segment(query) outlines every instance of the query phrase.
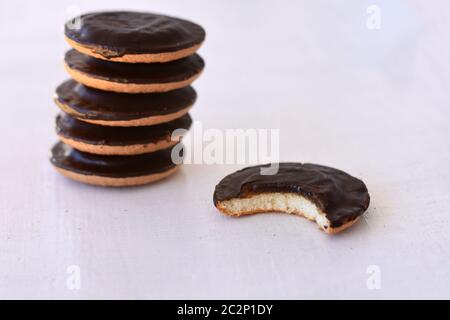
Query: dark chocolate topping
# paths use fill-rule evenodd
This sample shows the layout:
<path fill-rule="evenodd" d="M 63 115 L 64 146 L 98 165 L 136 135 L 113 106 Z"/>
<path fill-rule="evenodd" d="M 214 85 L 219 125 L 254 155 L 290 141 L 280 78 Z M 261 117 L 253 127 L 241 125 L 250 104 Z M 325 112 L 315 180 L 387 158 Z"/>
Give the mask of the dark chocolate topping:
<path fill-rule="evenodd" d="M 85 14 L 75 18 L 66 23 L 65 28 L 65 35 L 72 40 L 84 45 L 97 48 L 98 53 L 102 55 L 106 58 L 118 57 L 128 54 L 135 54 L 156 53 L 173 52 L 192 47 L 203 42 L 205 38 L 205 30 L 200 26 L 192 22 L 177 18 L 156 14 L 141 12 L 133 12 L 120 11 L 116 12 L 102 12 Z M 72 28 L 74 19 L 81 19 L 81 28 Z"/>
<path fill-rule="evenodd" d="M 96 89 L 85 86 L 73 80 L 68 80 L 60 85 L 56 90 L 57 98 L 61 104 L 66 105 L 77 112 L 79 117 L 86 119 L 114 121 L 139 119 L 154 116 L 170 114 L 192 106 L 195 102 L 197 95 L 194 89 L 190 86 L 184 88 L 163 93 L 134 94 L 110 92 Z"/>
<path fill-rule="evenodd" d="M 152 126 L 130 127 L 111 127 L 92 124 L 76 119 L 66 114 L 59 114 L 56 119 L 56 128 L 57 134 L 69 139 L 89 144 L 97 145 L 124 146 L 139 144 L 153 143 L 164 140 L 171 141 L 171 136 L 174 131 L 178 129 L 183 129 L 188 130 L 192 123 L 191 117 L 187 115 L 169 122 Z"/>
<path fill-rule="evenodd" d="M 162 150 L 151 153 L 132 156 L 110 156 L 96 155 L 78 151 L 59 141 L 52 149 L 52 156 L 50 160 L 53 165 L 59 168 L 70 171 L 86 175 L 91 175 L 118 178 L 134 177 L 159 173 L 164 172 L 176 166 L 172 161 L 171 154 L 172 148 Z"/>
<path fill-rule="evenodd" d="M 277 175 L 260 175 L 260 168 L 269 166 L 263 165 L 245 168 L 227 176 L 217 185 L 214 194 L 214 204 L 235 198 L 245 198 L 255 194 L 276 192 L 285 193 L 295 193 L 304 196 L 316 204 L 326 215 L 332 227 L 338 227 L 345 223 L 353 220 L 364 213 L 369 206 L 370 198 L 365 184 L 360 180 L 334 168 L 308 163 L 280 163 Z"/>
<path fill-rule="evenodd" d="M 204 61 L 199 55 L 195 54 L 182 59 L 165 63 L 124 63 L 107 61 L 90 57 L 72 49 L 67 52 L 65 56 L 65 62 L 69 68 L 80 72 L 94 78 L 112 82 L 140 84 L 156 84 L 177 82 L 189 79 L 198 74 L 204 69 Z"/>

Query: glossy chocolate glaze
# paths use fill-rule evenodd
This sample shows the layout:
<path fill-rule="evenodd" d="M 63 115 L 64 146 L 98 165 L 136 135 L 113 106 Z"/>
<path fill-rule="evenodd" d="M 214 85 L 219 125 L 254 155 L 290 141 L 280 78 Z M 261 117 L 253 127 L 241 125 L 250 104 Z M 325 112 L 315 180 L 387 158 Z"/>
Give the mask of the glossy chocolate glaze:
<path fill-rule="evenodd" d="M 295 193 L 305 197 L 313 202 L 325 213 L 333 228 L 341 226 L 347 222 L 352 221 L 365 212 L 369 205 L 370 199 L 367 188 L 362 181 L 339 170 L 324 166 L 306 163 L 280 163 L 279 170 L 276 175 L 260 175 L 260 168 L 269 166 L 264 165 L 245 168 L 227 176 L 217 185 L 214 194 L 214 200 L 215 206 L 219 202 L 237 198 L 246 198 L 255 194 L 276 192 L 283 193 Z"/>
<path fill-rule="evenodd" d="M 78 113 L 77 117 L 94 120 L 118 121 L 139 119 L 153 116 L 164 115 L 174 113 L 191 106 L 196 102 L 197 94 L 191 86 L 163 93 L 133 94 L 110 92 L 87 87 L 73 80 L 68 80 L 60 85 L 56 90 L 56 98 L 59 103 L 67 106 Z"/>
<path fill-rule="evenodd" d="M 65 35 L 70 39 L 86 46 L 93 47 L 100 54 L 107 58 L 120 57 L 126 54 L 134 54 L 157 53 L 172 52 L 192 47 L 203 42 L 205 38 L 205 32 L 203 28 L 197 24 L 186 20 L 162 15 L 142 12 L 116 11 L 117 12 L 103 12 L 84 14 L 74 19 L 81 19 L 81 28 L 77 29 L 73 27 L 74 18 L 65 24 Z"/>
<path fill-rule="evenodd" d="M 135 177 L 159 173 L 167 171 L 175 166 L 171 158 L 171 152 L 172 148 L 162 150 L 146 154 L 130 156 L 110 156 L 96 155 L 78 151 L 59 141 L 51 150 L 52 154 L 50 160 L 53 165 L 59 168 L 81 174 L 118 178 Z"/>
<path fill-rule="evenodd" d="M 67 52 L 65 56 L 65 62 L 69 68 L 80 72 L 94 78 L 112 82 L 116 82 L 125 84 L 129 83 L 136 84 L 157 84 L 177 82 L 189 79 L 198 74 L 204 69 L 204 61 L 199 55 L 195 54 L 185 58 L 165 63 L 124 63 L 107 61 L 93 58 L 78 52 L 73 49 Z"/>
<path fill-rule="evenodd" d="M 154 143 L 160 141 L 171 141 L 171 136 L 174 131 L 178 129 L 188 130 L 192 123 L 191 117 L 187 115 L 169 122 L 152 126 L 130 127 L 111 127 L 92 124 L 76 119 L 66 114 L 61 114 L 56 117 L 56 131 L 58 135 L 80 142 L 96 145 L 121 146 L 126 146 L 138 144 Z"/>

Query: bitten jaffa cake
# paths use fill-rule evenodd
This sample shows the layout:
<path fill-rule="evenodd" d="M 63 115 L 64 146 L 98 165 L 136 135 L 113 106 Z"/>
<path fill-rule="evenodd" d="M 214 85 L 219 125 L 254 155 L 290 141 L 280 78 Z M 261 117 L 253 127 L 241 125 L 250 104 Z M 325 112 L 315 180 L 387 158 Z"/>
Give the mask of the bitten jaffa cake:
<path fill-rule="evenodd" d="M 219 211 L 229 216 L 237 217 L 245 215 L 268 212 L 281 212 L 302 216 L 317 223 L 321 230 L 329 234 L 336 234 L 354 225 L 369 207 L 370 197 L 366 186 L 363 181 L 335 168 L 309 163 L 277 163 L 277 173 L 270 175 L 263 175 L 260 170 L 268 165 L 262 165 L 244 168 L 225 177 L 216 186 L 213 198 L 214 204 Z"/>
<path fill-rule="evenodd" d="M 56 118 L 56 131 L 60 140 L 51 150 L 51 162 L 58 172 L 69 178 L 85 183 L 104 186 L 134 186 L 155 182 L 172 175 L 180 166 L 172 160 L 172 149 L 180 146 L 183 137 L 174 133 L 187 131 L 193 123 L 189 113 L 198 95 L 191 85 L 200 75 L 205 65 L 204 60 L 196 53 L 205 39 L 205 30 L 197 24 L 183 19 L 145 12 L 116 11 L 90 13 L 74 18 L 81 22 L 75 26 L 71 23 L 65 24 L 65 39 L 72 48 L 64 56 L 64 66 L 71 78 L 57 87 L 54 100 L 61 111 Z"/>

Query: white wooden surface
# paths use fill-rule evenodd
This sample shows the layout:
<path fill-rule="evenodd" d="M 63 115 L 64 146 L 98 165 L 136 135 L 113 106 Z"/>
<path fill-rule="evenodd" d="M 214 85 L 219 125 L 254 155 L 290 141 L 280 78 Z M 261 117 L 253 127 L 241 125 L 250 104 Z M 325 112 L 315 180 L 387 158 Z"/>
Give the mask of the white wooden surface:
<path fill-rule="evenodd" d="M 185 1 L 16 1 L 0 2 L 0 75 L 2 124 L 0 130 L 3 143 L 0 161 L 0 298 L 440 298 L 450 298 L 450 152 L 449 148 L 450 126 L 450 5 L 448 1 L 375 0 L 382 12 L 381 30 L 368 30 L 366 25 L 368 1 Z M 71 182 L 56 174 L 47 161 L 50 146 L 56 139 L 53 131 L 56 109 L 50 100 L 55 86 L 66 77 L 60 62 L 65 49 L 62 34 L 67 5 L 80 5 L 82 10 L 125 8 L 158 11 L 189 18 L 202 24 L 208 31 L 207 42 L 201 51 L 207 62 L 207 69 L 196 85 L 200 96 L 192 115 L 207 128 L 280 128 L 281 160 L 316 162 L 337 167 L 361 178 L 367 183 L 373 201 L 364 220 L 346 233 L 332 237 L 320 232 L 313 223 L 294 216 L 269 214 L 237 219 L 225 218 L 212 206 L 212 193 L 216 182 L 240 166 L 187 165 L 176 177 L 153 186 L 122 190 L 91 187 Z M 81 290 L 68 290 L 66 269 L 72 265 L 80 266 Z M 381 289 L 369 290 L 366 285 L 369 265 L 379 266 L 381 273 Z"/>

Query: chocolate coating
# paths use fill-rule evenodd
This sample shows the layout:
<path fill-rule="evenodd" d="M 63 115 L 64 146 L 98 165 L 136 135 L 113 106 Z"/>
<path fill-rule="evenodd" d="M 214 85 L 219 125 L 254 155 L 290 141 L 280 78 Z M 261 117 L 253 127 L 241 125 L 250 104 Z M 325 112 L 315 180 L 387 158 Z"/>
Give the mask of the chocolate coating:
<path fill-rule="evenodd" d="M 164 140 L 171 141 L 171 135 L 177 129 L 183 129 L 188 130 L 192 123 L 191 117 L 187 115 L 169 122 L 152 126 L 130 127 L 111 127 L 92 124 L 78 120 L 66 114 L 59 114 L 56 119 L 56 130 L 57 134 L 69 139 L 89 144 L 97 145 L 124 146 L 139 144 L 153 143 Z"/>
<path fill-rule="evenodd" d="M 261 175 L 260 170 L 264 165 L 245 168 L 227 176 L 216 186 L 214 194 L 214 204 L 235 198 L 246 198 L 255 194 L 276 192 L 281 193 L 295 193 L 307 198 L 317 205 L 320 210 L 325 213 L 330 223 L 331 227 L 335 228 L 355 219 L 364 213 L 369 206 L 370 198 L 365 184 L 360 180 L 334 168 L 308 163 L 279 163 L 279 172 L 275 175 Z"/>
<path fill-rule="evenodd" d="M 166 149 L 146 154 L 130 156 L 112 156 L 96 155 L 83 152 L 76 150 L 59 141 L 51 150 L 52 154 L 50 160 L 53 165 L 59 168 L 85 175 L 90 175 L 117 178 L 137 177 L 147 175 L 164 172 L 175 167 L 171 157 L 171 148 Z"/>
<path fill-rule="evenodd" d="M 172 52 L 192 47 L 203 42 L 205 38 L 205 32 L 203 28 L 197 24 L 186 20 L 162 15 L 142 12 L 118 11 L 114 12 L 102 12 L 85 14 L 75 18 L 66 23 L 65 28 L 65 35 L 70 39 L 86 46 L 98 47 L 97 52 L 106 58 L 116 57 L 120 57 L 126 54 L 139 54 Z M 73 28 L 72 23 L 76 19 L 81 19 L 81 28 Z"/>
<path fill-rule="evenodd" d="M 90 57 L 72 49 L 65 54 L 65 63 L 71 69 L 87 75 L 92 78 L 125 84 L 129 83 L 136 84 L 156 84 L 177 82 L 189 79 L 198 74 L 204 69 L 204 61 L 199 55 L 195 54 L 182 59 L 165 63 L 124 63 L 107 61 Z"/>
<path fill-rule="evenodd" d="M 95 120 L 105 120 L 109 121 L 132 120 L 154 116 L 170 114 L 192 106 L 196 102 L 197 94 L 191 86 L 163 93 L 134 94 L 110 92 L 96 89 L 85 86 L 73 80 L 68 80 L 60 85 L 56 90 L 57 99 L 59 103 L 66 105 L 77 112 L 81 118 Z"/>

